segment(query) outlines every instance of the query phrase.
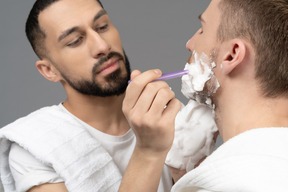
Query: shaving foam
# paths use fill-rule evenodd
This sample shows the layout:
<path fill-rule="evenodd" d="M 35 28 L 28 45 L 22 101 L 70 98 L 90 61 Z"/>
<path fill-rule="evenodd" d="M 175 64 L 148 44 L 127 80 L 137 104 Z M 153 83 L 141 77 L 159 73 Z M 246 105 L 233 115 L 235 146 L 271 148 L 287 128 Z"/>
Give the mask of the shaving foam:
<path fill-rule="evenodd" d="M 194 168 L 197 163 L 204 157 L 210 155 L 213 150 L 215 144 L 214 135 L 218 131 L 214 118 L 214 108 L 212 105 L 212 101 L 210 97 L 219 88 L 219 84 L 212 70 L 217 65 L 209 59 L 210 58 L 203 53 L 200 57 L 196 52 L 193 52 L 194 60 L 191 64 L 185 64 L 185 70 L 189 70 L 189 74 L 182 77 L 182 92 L 189 100 L 186 106 L 183 105 L 175 120 L 175 135 L 173 144 L 167 156 L 165 163 L 170 166 L 182 170 L 186 169 L 187 172 Z"/>
<path fill-rule="evenodd" d="M 189 64 L 189 63 L 186 64 L 184 69 L 189 70 L 189 74 L 182 76 L 182 87 L 181 92 L 182 90 L 183 95 L 189 99 L 195 100 L 200 103 L 204 103 L 209 105 L 212 106 L 212 102 L 210 97 L 214 92 L 215 94 L 220 85 L 216 78 L 215 79 L 214 72 L 211 70 L 216 66 L 215 62 L 210 61 L 210 59 L 207 55 L 203 53 L 202 53 L 200 57 L 195 51 L 193 54 L 194 58 L 194 62 Z M 206 83 L 206 88 L 205 86 Z"/>

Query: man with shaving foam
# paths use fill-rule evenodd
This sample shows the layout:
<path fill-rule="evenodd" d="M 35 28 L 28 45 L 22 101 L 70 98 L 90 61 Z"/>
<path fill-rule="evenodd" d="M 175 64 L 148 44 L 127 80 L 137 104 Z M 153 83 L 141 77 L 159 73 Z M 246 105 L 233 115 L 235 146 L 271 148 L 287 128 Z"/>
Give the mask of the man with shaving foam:
<path fill-rule="evenodd" d="M 216 79 L 220 86 L 215 93 L 211 93 L 211 101 L 215 108 L 215 120 L 224 144 L 209 156 L 198 166 L 182 177 L 172 188 L 172 192 L 236 192 L 256 192 L 287 191 L 288 187 L 288 76 L 288 0 L 212 0 L 206 11 L 200 16 L 202 26 L 187 43 L 187 49 L 198 56 L 190 58 L 188 63 L 194 64 L 198 62 L 196 58 L 204 54 L 217 65 L 212 69 L 215 77 L 206 83 L 207 89 L 214 87 Z M 126 97 L 131 94 L 129 88 Z"/>

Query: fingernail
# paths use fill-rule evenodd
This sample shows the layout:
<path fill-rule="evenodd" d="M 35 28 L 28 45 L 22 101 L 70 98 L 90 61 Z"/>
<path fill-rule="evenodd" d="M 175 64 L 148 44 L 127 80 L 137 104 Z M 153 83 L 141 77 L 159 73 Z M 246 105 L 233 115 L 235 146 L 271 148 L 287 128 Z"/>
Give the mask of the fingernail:
<path fill-rule="evenodd" d="M 162 72 L 158 69 L 156 69 L 153 71 L 157 74 L 160 74 Z"/>

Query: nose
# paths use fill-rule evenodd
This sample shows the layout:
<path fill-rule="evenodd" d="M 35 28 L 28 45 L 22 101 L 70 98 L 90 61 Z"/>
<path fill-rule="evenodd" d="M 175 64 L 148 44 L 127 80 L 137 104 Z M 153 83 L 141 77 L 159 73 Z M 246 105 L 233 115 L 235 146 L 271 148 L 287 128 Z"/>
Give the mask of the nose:
<path fill-rule="evenodd" d="M 193 37 L 189 39 L 186 44 L 186 49 L 191 52 L 193 51 L 192 41 Z"/>
<path fill-rule="evenodd" d="M 186 44 L 186 49 L 190 51 L 191 52 L 195 51 L 194 50 L 195 41 L 199 33 L 199 31 L 202 29 L 199 29 L 191 38 L 191 40 L 190 38 Z"/>
<path fill-rule="evenodd" d="M 92 54 L 94 58 L 99 58 L 104 56 L 108 54 L 111 50 L 111 46 L 107 40 L 108 39 L 106 39 L 98 33 L 94 31 L 92 31 L 90 35 L 89 48 L 90 46 L 91 54 Z"/>
<path fill-rule="evenodd" d="M 200 29 L 187 41 L 186 45 L 186 49 L 191 52 L 191 54 L 187 60 L 187 63 L 192 63 L 194 49 L 195 47 L 195 43 L 197 36 L 199 33 Z"/>

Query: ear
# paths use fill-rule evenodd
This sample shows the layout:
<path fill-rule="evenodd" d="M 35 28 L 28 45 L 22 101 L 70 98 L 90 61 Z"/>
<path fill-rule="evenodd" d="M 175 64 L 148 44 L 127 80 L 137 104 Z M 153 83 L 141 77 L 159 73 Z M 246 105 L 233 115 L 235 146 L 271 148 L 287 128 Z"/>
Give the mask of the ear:
<path fill-rule="evenodd" d="M 232 72 L 236 67 L 242 63 L 245 57 L 247 50 L 247 49 L 246 45 L 244 41 L 240 39 L 235 39 L 230 41 L 226 43 L 224 54 L 222 58 L 222 69 L 224 70 L 225 74 L 228 74 Z"/>
<path fill-rule="evenodd" d="M 53 82 L 57 82 L 61 80 L 61 78 L 60 74 L 56 68 L 52 64 L 48 59 L 41 59 L 43 60 L 38 60 L 35 64 L 36 67 L 42 76 L 43 76 L 48 80 Z"/>

